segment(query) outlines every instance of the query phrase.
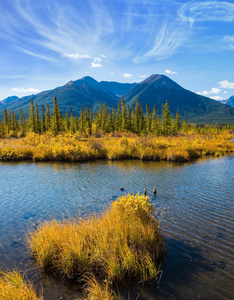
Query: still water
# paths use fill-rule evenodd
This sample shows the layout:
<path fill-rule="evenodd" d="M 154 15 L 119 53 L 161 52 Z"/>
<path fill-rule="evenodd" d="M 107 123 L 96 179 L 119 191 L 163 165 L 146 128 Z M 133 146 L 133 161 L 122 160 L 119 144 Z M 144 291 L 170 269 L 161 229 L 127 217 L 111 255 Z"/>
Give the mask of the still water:
<path fill-rule="evenodd" d="M 41 221 L 53 218 L 59 219 L 96 212 L 102 211 L 117 197 L 127 192 L 132 193 L 143 192 L 144 187 L 148 191 L 157 210 L 160 214 L 161 231 L 166 241 L 166 254 L 162 268 L 163 272 L 159 286 L 153 285 L 141 291 L 141 295 L 138 299 L 233 299 L 234 295 L 234 155 L 220 158 L 214 158 L 187 163 L 150 162 L 144 162 L 136 160 L 116 161 L 101 161 L 86 163 L 33 163 L 29 162 L 11 163 L 0 163 L 0 269 L 17 267 L 21 270 L 27 270 L 29 278 L 33 281 L 39 291 L 43 284 L 44 300 L 71 299 L 76 299 L 76 290 L 43 275 L 37 270 L 25 246 L 25 239 L 26 233 L 33 229 Z M 139 291 L 135 290 L 127 292 L 129 299 L 135 299 Z M 153 186 L 157 188 L 157 196 L 152 195 Z M 122 186 L 125 191 L 119 191 Z"/>

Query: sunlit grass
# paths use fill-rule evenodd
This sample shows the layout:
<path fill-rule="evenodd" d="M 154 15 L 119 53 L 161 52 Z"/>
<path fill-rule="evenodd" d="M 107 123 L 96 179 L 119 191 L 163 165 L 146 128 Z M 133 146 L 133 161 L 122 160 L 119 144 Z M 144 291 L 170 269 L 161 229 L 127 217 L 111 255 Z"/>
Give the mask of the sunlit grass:
<path fill-rule="evenodd" d="M 30 283 L 21 275 L 19 271 L 16 270 L 7 272 L 0 271 L 0 299 L 3 300 L 35 300 L 44 299 L 41 297 L 37 297 L 36 293 L 31 283 Z"/>
<path fill-rule="evenodd" d="M 234 152 L 234 144 L 232 140 L 234 136 L 227 131 L 219 134 L 200 135 L 196 134 L 189 134 L 185 136 L 171 137 L 140 136 L 134 135 L 129 137 L 125 136 L 119 137 L 106 136 L 102 138 L 80 138 L 75 135 L 62 134 L 55 137 L 50 134 L 46 134 L 40 135 L 33 133 L 28 134 L 24 139 L 0 139 L 0 160 L 23 160 L 30 159 L 36 161 L 82 161 L 94 159 L 110 159 L 108 160 L 125 159 L 159 160 L 180 161 L 187 161 L 193 158 L 197 158 L 207 156 L 219 156 Z"/>
<path fill-rule="evenodd" d="M 154 210 L 147 196 L 141 196 L 138 194 L 124 196 L 113 202 L 109 210 L 101 215 L 95 216 L 91 216 L 87 219 L 69 220 L 60 222 L 54 221 L 43 223 L 34 231 L 30 235 L 28 239 L 28 243 L 33 255 L 39 264 L 46 270 L 51 271 L 69 278 L 81 277 L 88 273 L 106 279 L 111 282 L 121 282 L 123 279 L 128 278 L 143 282 L 149 280 L 157 278 L 163 253 L 163 242 L 159 230 L 159 224 L 153 215 Z"/>

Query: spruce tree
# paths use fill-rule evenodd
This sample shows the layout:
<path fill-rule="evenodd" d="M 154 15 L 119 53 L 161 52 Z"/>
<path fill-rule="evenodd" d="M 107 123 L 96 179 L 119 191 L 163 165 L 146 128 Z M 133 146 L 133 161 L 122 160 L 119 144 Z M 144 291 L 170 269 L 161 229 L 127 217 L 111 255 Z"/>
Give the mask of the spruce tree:
<path fill-rule="evenodd" d="M 146 109 L 146 119 L 145 121 L 146 125 L 145 123 L 146 127 L 146 133 L 149 134 L 151 133 L 151 125 L 152 121 L 151 116 L 151 112 L 148 104 L 147 102 Z"/>
<path fill-rule="evenodd" d="M 127 124 L 126 119 L 126 113 L 125 102 L 122 96 L 121 101 L 121 131 L 126 131 L 126 122 Z"/>
<path fill-rule="evenodd" d="M 52 133 L 55 135 L 57 135 L 60 131 L 62 127 L 61 120 L 62 122 L 61 113 L 59 107 L 57 103 L 57 98 L 55 95 L 54 102 L 53 112 L 52 121 Z"/>
<path fill-rule="evenodd" d="M 181 128 L 182 124 L 181 126 L 181 123 L 179 111 L 177 111 L 176 116 L 176 121 L 175 119 L 176 127 L 177 132 L 179 132 Z"/>
<path fill-rule="evenodd" d="M 36 122 L 35 109 L 34 105 L 33 98 L 31 98 L 30 109 L 29 107 L 28 118 L 28 122 L 27 127 L 28 125 L 28 130 L 32 132 L 35 132 L 36 128 Z"/>
<path fill-rule="evenodd" d="M 42 105 L 41 112 L 42 112 L 41 127 L 41 133 L 45 133 L 46 131 L 46 122 L 45 109 L 44 105 Z"/>
<path fill-rule="evenodd" d="M 24 136 L 26 132 L 26 119 L 22 109 L 21 107 L 20 112 L 20 124 L 21 128 L 22 136 Z"/>
<path fill-rule="evenodd" d="M 8 116 L 8 113 L 6 108 L 5 106 L 4 113 L 4 133 L 8 134 L 9 132 Z"/>
<path fill-rule="evenodd" d="M 47 132 L 50 131 L 51 127 L 51 121 L 50 108 L 48 104 L 47 105 L 45 120 L 45 128 Z"/>
<path fill-rule="evenodd" d="M 162 110 L 162 130 L 164 135 L 167 136 L 169 135 L 171 127 L 171 121 L 169 107 L 168 102 L 167 100 L 165 105 L 163 105 Z"/>
<path fill-rule="evenodd" d="M 36 108 L 35 119 L 35 132 L 39 134 L 41 133 L 41 124 L 39 114 L 38 104 L 36 104 Z"/>

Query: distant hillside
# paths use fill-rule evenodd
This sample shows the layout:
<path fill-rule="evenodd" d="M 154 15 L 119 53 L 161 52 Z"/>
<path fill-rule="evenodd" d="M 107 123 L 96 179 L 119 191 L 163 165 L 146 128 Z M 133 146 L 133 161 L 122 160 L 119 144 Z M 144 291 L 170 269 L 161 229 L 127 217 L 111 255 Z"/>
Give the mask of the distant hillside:
<path fill-rule="evenodd" d="M 101 81 L 100 84 L 104 86 L 103 87 L 111 93 L 115 95 L 120 97 L 127 93 L 134 87 L 138 84 L 136 83 L 122 83 L 116 82 L 110 81 L 112 82 L 105 81 Z"/>
<path fill-rule="evenodd" d="M 230 106 L 234 107 L 234 95 L 232 96 L 226 100 L 226 104 Z"/>
<path fill-rule="evenodd" d="M 178 109 L 182 118 L 186 118 L 189 122 L 202 123 L 225 122 L 234 122 L 234 109 L 228 106 L 206 97 L 198 95 L 190 91 L 183 88 L 175 82 L 163 75 L 152 75 L 139 84 L 138 84 L 132 89 L 124 95 L 125 102 L 131 106 L 135 102 L 137 97 L 145 109 L 147 102 L 152 110 L 155 104 L 160 115 L 161 114 L 162 106 L 167 100 L 169 104 L 170 110 L 173 114 L 175 116 Z"/>
<path fill-rule="evenodd" d="M 98 108 L 99 102 L 105 102 L 107 106 L 111 108 L 114 104 L 116 107 L 116 102 L 118 101 L 118 97 L 106 90 L 104 86 L 100 83 L 95 80 L 91 77 L 87 76 L 80 79 L 76 81 L 69 81 L 66 85 L 56 88 L 52 90 L 42 92 L 38 94 L 21 98 L 9 105 L 7 105 L 7 109 L 13 109 L 17 115 L 22 107 L 23 112 L 27 115 L 30 104 L 31 98 L 32 96 L 34 103 L 41 107 L 41 105 L 45 105 L 49 104 L 52 109 L 53 105 L 53 100 L 56 95 L 58 100 L 58 104 L 62 113 L 64 113 L 68 110 L 73 109 L 74 113 L 79 113 L 81 106 L 87 105 L 88 107 L 92 107 L 93 111 L 96 111 Z M 0 107 L 0 111 L 3 109 Z"/>
<path fill-rule="evenodd" d="M 5 100 L 0 101 L 0 107 L 3 106 L 5 107 L 6 106 L 10 104 L 19 99 L 19 97 L 15 96 L 10 96 L 4 99 Z"/>
<path fill-rule="evenodd" d="M 140 83 L 126 84 L 122 83 L 102 81 L 98 82 L 91 77 L 87 76 L 75 81 L 71 81 L 63 86 L 48 91 L 44 91 L 38 94 L 21 98 L 13 97 L 6 98 L 3 102 L 0 102 L 0 117 L 3 117 L 4 106 L 9 110 L 13 109 L 18 116 L 21 107 L 27 116 L 31 98 L 33 96 L 34 103 L 38 105 L 40 110 L 43 105 L 49 104 L 51 109 L 53 106 L 53 100 L 56 95 L 60 109 L 63 114 L 72 108 L 74 113 L 79 113 L 81 106 L 87 105 L 88 107 L 92 107 L 93 112 L 97 111 L 100 102 L 105 102 L 108 108 L 116 107 L 121 95 L 130 106 L 135 103 L 137 96 L 145 109 L 147 102 L 152 109 L 155 104 L 159 114 L 161 114 L 162 106 L 168 100 L 170 110 L 175 116 L 178 109 L 182 118 L 186 118 L 189 122 L 200 123 L 234 123 L 234 108 L 211 99 L 194 93 L 183 88 L 174 81 L 163 75 L 152 75 Z M 233 103 L 232 96 L 229 103 Z"/>

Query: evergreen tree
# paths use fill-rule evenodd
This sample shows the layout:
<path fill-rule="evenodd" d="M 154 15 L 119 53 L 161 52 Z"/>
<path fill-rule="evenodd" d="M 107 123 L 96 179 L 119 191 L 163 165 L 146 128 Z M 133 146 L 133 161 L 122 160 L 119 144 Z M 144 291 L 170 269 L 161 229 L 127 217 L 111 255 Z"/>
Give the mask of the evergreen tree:
<path fill-rule="evenodd" d="M 138 97 L 136 99 L 135 111 L 134 118 L 134 131 L 135 133 L 139 133 L 140 131 L 139 132 L 140 126 L 140 109 Z"/>
<path fill-rule="evenodd" d="M 44 105 L 42 105 L 41 112 L 42 112 L 41 127 L 41 133 L 45 133 L 46 131 L 46 122 L 45 109 Z"/>
<path fill-rule="evenodd" d="M 116 119 L 116 129 L 119 133 L 121 131 L 122 121 L 122 117 L 121 119 L 122 113 L 121 107 L 121 103 L 119 100 L 118 105 Z"/>
<path fill-rule="evenodd" d="M 170 132 L 171 126 L 171 121 L 169 107 L 168 102 L 167 100 L 165 105 L 163 105 L 162 110 L 162 131 L 165 136 L 168 136 Z"/>
<path fill-rule="evenodd" d="M 74 133 L 76 129 L 75 128 L 75 122 L 73 114 L 73 110 L 71 108 L 70 122 L 70 133 Z"/>
<path fill-rule="evenodd" d="M 41 124 L 39 114 L 38 104 L 36 104 L 36 108 L 35 119 L 35 132 L 40 134 L 41 132 Z"/>
<path fill-rule="evenodd" d="M 91 136 L 92 132 L 92 128 L 91 121 L 90 113 L 89 108 L 88 110 L 86 103 L 85 105 L 84 120 L 84 125 L 86 134 L 89 136 Z"/>
<path fill-rule="evenodd" d="M 78 118 L 76 114 L 75 117 L 75 119 L 76 129 L 78 126 L 82 133 L 83 131 L 84 133 L 84 118 L 83 107 L 81 107 L 80 110 L 80 117 L 79 122 L 77 122 L 76 117 Z"/>
<path fill-rule="evenodd" d="M 36 122 L 35 109 L 33 99 L 32 97 L 31 100 L 28 116 L 28 130 L 32 132 L 35 132 L 36 128 Z"/>
<path fill-rule="evenodd" d="M 62 121 L 61 113 L 59 107 L 57 103 L 57 98 L 55 95 L 54 102 L 53 112 L 52 121 L 52 132 L 55 136 L 56 135 L 61 131 L 62 127 L 61 121 Z"/>
<path fill-rule="evenodd" d="M 144 130 L 145 126 L 144 113 L 142 104 L 141 103 L 140 108 L 139 121 L 140 119 L 139 126 L 139 133 L 142 133 Z"/>
<path fill-rule="evenodd" d="M 126 119 L 126 127 L 127 131 L 131 131 L 131 114 L 129 104 L 127 104 Z"/>
<path fill-rule="evenodd" d="M 122 96 L 121 101 L 121 131 L 126 131 L 127 124 L 126 117 L 126 113 L 125 102 Z"/>
<path fill-rule="evenodd" d="M 45 120 L 45 127 L 46 131 L 49 131 L 51 128 L 51 121 L 50 108 L 48 104 L 47 105 Z"/>
<path fill-rule="evenodd" d="M 177 131 L 176 126 L 176 121 L 174 117 L 173 116 L 172 114 L 171 117 L 171 127 L 170 132 L 172 135 L 176 135 Z"/>
<path fill-rule="evenodd" d="M 68 133 L 70 130 L 70 120 L 69 115 L 67 110 L 66 113 L 64 120 L 65 124 L 64 125 L 65 131 Z"/>
<path fill-rule="evenodd" d="M 8 118 L 8 113 L 6 108 L 5 106 L 4 113 L 4 131 L 7 135 L 9 133 L 9 129 Z"/>
<path fill-rule="evenodd" d="M 187 134 L 189 127 L 188 123 L 186 119 L 184 119 L 182 126 L 182 128 L 183 132 Z"/>
<path fill-rule="evenodd" d="M 177 111 L 176 116 L 176 121 L 175 119 L 176 127 L 176 131 L 179 132 L 181 128 L 182 125 L 181 124 L 180 116 L 179 111 Z"/>
<path fill-rule="evenodd" d="M 22 109 L 21 107 L 20 112 L 20 122 L 22 135 L 24 136 L 26 132 L 26 119 Z"/>
<path fill-rule="evenodd" d="M 152 121 L 151 116 L 151 112 L 148 104 L 147 102 L 146 109 L 146 121 L 145 119 L 146 127 L 146 133 L 149 134 L 151 133 L 151 125 Z"/>

